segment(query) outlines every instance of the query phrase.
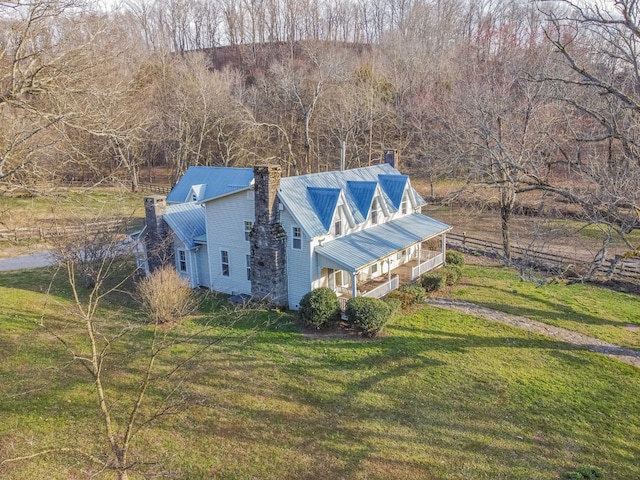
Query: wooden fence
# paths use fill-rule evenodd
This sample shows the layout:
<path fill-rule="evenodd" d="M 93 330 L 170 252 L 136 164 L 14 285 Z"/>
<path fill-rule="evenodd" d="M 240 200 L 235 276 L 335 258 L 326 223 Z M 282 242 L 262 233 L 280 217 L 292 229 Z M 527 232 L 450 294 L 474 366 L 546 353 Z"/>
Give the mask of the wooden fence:
<path fill-rule="evenodd" d="M 84 233 L 93 233 L 101 231 L 115 232 L 120 230 L 124 231 L 132 229 L 134 227 L 130 222 L 120 219 L 112 219 L 103 221 L 84 224 L 66 225 L 25 227 L 9 229 L 0 229 L 0 240 L 6 240 L 18 243 L 19 242 L 31 240 L 43 240 L 61 236 L 76 235 Z"/>
<path fill-rule="evenodd" d="M 618 256 L 614 258 L 604 260 L 600 265 L 596 265 L 593 261 L 542 251 L 512 245 L 512 260 L 523 262 L 552 271 L 561 272 L 571 271 L 579 275 L 585 275 L 593 273 L 615 280 L 629 282 L 640 282 L 640 259 L 623 259 Z M 451 233 L 447 233 L 448 243 L 454 247 L 459 246 L 462 250 L 475 251 L 504 259 L 502 244 L 482 239 Z"/>
<path fill-rule="evenodd" d="M 170 191 L 172 187 L 167 185 L 162 185 L 146 183 L 140 183 L 139 186 L 140 191 L 144 191 L 162 194 L 167 195 Z"/>

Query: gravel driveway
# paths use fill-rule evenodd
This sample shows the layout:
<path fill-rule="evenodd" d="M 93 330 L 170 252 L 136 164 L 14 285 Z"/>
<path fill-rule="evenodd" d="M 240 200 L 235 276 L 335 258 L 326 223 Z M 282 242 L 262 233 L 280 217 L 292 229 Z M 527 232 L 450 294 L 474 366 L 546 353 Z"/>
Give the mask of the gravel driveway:
<path fill-rule="evenodd" d="M 11 258 L 0 258 L 0 271 L 6 271 L 35 268 L 44 267 L 55 264 L 55 260 L 50 252 L 45 251 L 31 254 L 23 255 Z"/>
<path fill-rule="evenodd" d="M 615 345 L 598 339 L 523 317 L 492 310 L 472 303 L 450 299 L 434 297 L 430 297 L 426 300 L 427 304 L 458 311 L 464 313 L 513 326 L 550 337 L 593 352 L 601 353 L 634 366 L 640 368 L 640 351 Z"/>

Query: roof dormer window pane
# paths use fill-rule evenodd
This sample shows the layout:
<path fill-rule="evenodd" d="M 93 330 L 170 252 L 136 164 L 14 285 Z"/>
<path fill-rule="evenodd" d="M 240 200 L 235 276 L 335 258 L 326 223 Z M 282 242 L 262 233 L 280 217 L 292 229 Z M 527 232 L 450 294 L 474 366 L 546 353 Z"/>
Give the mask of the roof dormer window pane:
<path fill-rule="evenodd" d="M 375 198 L 372 204 L 371 217 L 371 221 L 374 226 L 378 223 L 378 202 Z"/>
<path fill-rule="evenodd" d="M 338 237 L 342 235 L 342 223 L 341 212 L 340 208 L 337 208 L 336 210 L 334 222 L 334 237 Z"/>

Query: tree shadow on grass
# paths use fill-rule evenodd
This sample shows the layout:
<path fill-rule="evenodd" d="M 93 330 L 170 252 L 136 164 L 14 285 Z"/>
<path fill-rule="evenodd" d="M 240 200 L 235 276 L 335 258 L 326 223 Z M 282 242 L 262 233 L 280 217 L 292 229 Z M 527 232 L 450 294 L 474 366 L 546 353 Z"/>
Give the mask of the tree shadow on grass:
<path fill-rule="evenodd" d="M 631 323 L 636 323 L 640 324 L 640 318 L 617 321 L 604 319 L 584 312 L 578 311 L 573 307 L 549 300 L 543 299 L 527 293 L 520 293 L 514 294 L 507 289 L 485 286 L 479 286 L 479 288 L 501 291 L 509 294 L 527 299 L 532 302 L 542 304 L 550 307 L 548 310 L 544 309 L 524 306 L 520 305 L 500 303 L 492 301 L 474 300 L 472 303 L 483 307 L 513 315 L 525 317 L 540 321 L 553 315 L 557 315 L 560 319 L 594 325 L 609 325 L 619 327 Z"/>

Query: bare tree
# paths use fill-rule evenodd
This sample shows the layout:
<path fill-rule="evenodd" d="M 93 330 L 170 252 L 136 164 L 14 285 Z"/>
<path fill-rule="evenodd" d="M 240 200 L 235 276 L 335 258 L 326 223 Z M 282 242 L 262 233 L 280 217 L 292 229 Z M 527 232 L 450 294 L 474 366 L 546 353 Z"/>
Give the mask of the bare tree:
<path fill-rule="evenodd" d="M 550 189 L 582 207 L 588 220 L 612 227 L 623 239 L 631 231 L 640 227 L 640 93 L 637 86 L 640 82 L 640 68 L 638 53 L 640 49 L 640 6 L 634 1 L 622 0 L 609 7 L 602 2 L 583 2 L 561 1 L 561 9 L 547 2 L 539 2 L 547 16 L 548 26 L 544 32 L 557 52 L 559 61 L 539 78 L 554 85 L 557 98 L 569 107 L 568 130 L 558 142 L 562 147 L 562 158 L 578 181 L 572 186 Z M 627 241 L 629 248 L 636 248 Z"/>
<path fill-rule="evenodd" d="M 156 306 L 149 310 L 149 323 L 124 322 L 105 317 L 104 308 L 108 302 L 131 303 L 132 282 L 137 269 L 130 244 L 123 241 L 122 232 L 94 228 L 87 222 L 85 232 L 59 236 L 55 243 L 59 268 L 55 273 L 64 272 L 70 288 L 73 305 L 66 320 L 73 328 L 58 329 L 44 317 L 38 327 L 47 329 L 67 350 L 70 363 L 79 363 L 87 374 L 86 378 L 93 386 L 99 443 L 88 445 L 76 445 L 72 438 L 59 440 L 57 444 L 35 452 L 3 459 L 0 466 L 44 456 L 83 458 L 90 466 L 88 472 L 112 471 L 119 480 L 126 480 L 131 473 L 150 473 L 148 469 L 153 468 L 152 455 L 137 448 L 136 442 L 152 424 L 193 404 L 187 385 L 191 368 L 207 349 L 224 339 L 224 334 L 211 334 L 210 329 L 220 316 L 210 316 L 199 329 L 177 332 L 180 317 L 189 313 L 193 305 L 193 291 L 168 289 L 158 276 L 144 284 L 144 304 Z M 164 305 L 172 304 L 170 325 L 161 323 L 156 315 L 160 296 Z M 175 347 L 179 344 L 187 347 L 184 355 L 175 355 Z M 243 312 L 233 312 L 234 317 L 240 318 Z M 135 335 L 144 329 L 145 335 Z M 148 395 L 151 388 L 155 395 Z"/>

